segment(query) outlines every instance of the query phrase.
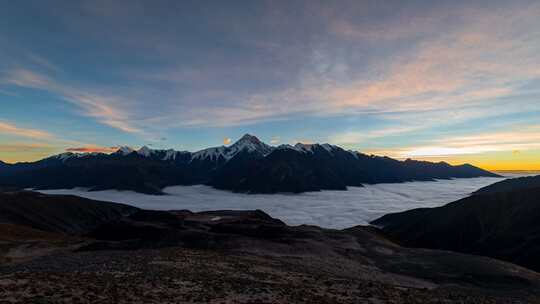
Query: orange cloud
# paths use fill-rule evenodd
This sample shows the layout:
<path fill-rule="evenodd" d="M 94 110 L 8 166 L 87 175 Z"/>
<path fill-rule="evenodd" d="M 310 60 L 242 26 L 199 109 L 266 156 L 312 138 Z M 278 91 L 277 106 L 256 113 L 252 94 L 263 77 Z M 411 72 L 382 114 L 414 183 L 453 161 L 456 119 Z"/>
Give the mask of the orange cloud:
<path fill-rule="evenodd" d="M 84 147 L 77 147 L 67 148 L 66 150 L 67 152 L 86 153 L 96 153 L 94 152 L 103 153 L 111 153 L 116 151 L 120 148 L 118 147 L 109 147 L 91 146 L 88 146 Z"/>
<path fill-rule="evenodd" d="M 30 129 L 18 127 L 15 125 L 11 123 L 5 122 L 1 122 L 0 120 L 0 133 L 4 133 L 14 135 L 32 138 L 42 139 L 45 138 L 52 138 L 53 136 L 49 133 L 45 131 L 34 129 Z"/>

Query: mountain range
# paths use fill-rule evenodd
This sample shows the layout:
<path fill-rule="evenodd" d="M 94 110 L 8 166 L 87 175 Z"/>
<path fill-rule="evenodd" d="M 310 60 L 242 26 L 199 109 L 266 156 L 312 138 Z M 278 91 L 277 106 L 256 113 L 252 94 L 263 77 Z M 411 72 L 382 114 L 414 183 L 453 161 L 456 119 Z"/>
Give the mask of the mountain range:
<path fill-rule="evenodd" d="M 137 150 L 127 147 L 122 147 L 113 153 L 63 153 L 34 162 L 10 164 L 0 162 L 0 186 L 7 187 L 46 189 L 54 189 L 82 187 L 92 190 L 103 190 L 107 189 L 128 190 L 151 194 L 163 194 L 162 189 L 167 186 L 205 184 L 220 189 L 249 193 L 270 193 L 285 192 L 298 193 L 307 191 L 330 190 L 346 190 L 348 186 L 360 186 L 364 184 L 391 183 L 410 181 L 427 181 L 436 179 L 482 177 L 497 177 L 498 175 L 467 164 L 455 166 L 442 162 L 435 163 L 408 159 L 403 161 L 346 150 L 334 145 L 326 144 L 304 144 L 272 146 L 266 144 L 254 136 L 247 134 L 232 145 L 209 148 L 195 152 L 168 150 L 154 150 L 145 146 Z"/>

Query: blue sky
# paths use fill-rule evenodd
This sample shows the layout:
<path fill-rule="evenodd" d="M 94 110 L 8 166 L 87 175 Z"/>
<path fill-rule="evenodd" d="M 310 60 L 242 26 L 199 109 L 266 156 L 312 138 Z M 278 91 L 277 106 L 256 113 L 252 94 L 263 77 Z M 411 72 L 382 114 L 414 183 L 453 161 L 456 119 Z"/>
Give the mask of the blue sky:
<path fill-rule="evenodd" d="M 54 153 L 80 148 L 102 150 L 123 145 L 193 150 L 222 144 L 225 138 L 235 139 L 248 132 L 274 144 L 302 142 L 329 142 L 351 149 L 403 158 L 408 157 L 474 162 L 483 158 L 482 165 L 493 167 L 488 162 L 510 162 L 503 167 L 540 167 L 540 163 L 527 155 L 540 156 L 540 3 L 534 1 L 126 1 L 3 1 L 0 13 L 0 159 L 9 161 L 32 160 Z"/>

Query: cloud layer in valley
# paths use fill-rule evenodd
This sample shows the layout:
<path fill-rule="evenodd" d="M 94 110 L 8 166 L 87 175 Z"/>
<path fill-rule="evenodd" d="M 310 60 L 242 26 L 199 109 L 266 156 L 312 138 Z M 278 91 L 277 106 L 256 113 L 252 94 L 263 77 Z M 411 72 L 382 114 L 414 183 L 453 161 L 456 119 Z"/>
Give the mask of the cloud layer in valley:
<path fill-rule="evenodd" d="M 147 195 L 126 191 L 117 191 L 113 190 L 88 192 L 83 190 L 44 190 L 40 192 L 52 194 L 72 194 L 92 199 L 123 203 L 142 208 L 158 210 L 174 210 L 187 209 L 193 211 L 220 210 L 230 209 L 239 210 L 249 210 L 260 209 L 268 213 L 272 216 L 280 219 L 291 225 L 311 224 L 329 228 L 346 228 L 357 225 L 366 225 L 370 221 L 388 213 L 397 212 L 415 208 L 440 206 L 467 196 L 478 189 L 500 180 L 500 178 L 473 178 L 467 179 L 442 180 L 434 182 L 412 182 L 397 184 L 386 184 L 368 185 L 362 188 L 351 187 L 348 191 L 326 191 L 287 195 L 283 194 L 262 195 L 240 194 L 217 190 L 207 186 L 179 186 L 169 187 L 164 190 L 170 195 L 160 196 Z"/>

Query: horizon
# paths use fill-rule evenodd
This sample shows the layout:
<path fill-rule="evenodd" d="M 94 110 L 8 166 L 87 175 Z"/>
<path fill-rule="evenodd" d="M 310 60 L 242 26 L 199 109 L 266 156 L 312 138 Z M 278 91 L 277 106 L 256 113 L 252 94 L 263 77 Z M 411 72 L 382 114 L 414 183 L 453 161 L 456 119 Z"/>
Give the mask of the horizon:
<path fill-rule="evenodd" d="M 150 3 L 141 1 L 67 1 L 6 3 L 0 14 L 0 160 L 9 163 L 33 161 L 64 152 L 110 152 L 121 146 L 197 151 L 209 147 L 231 144 L 245 133 L 254 134 L 262 141 L 273 146 L 300 143 L 327 143 L 366 154 L 456 164 L 468 163 L 490 171 L 540 171 L 540 68 L 540 2 L 525 1 L 502 1 L 440 1 L 436 3 L 360 1 L 301 1 L 293 3 L 239 1 L 222 3 L 158 1 Z"/>

